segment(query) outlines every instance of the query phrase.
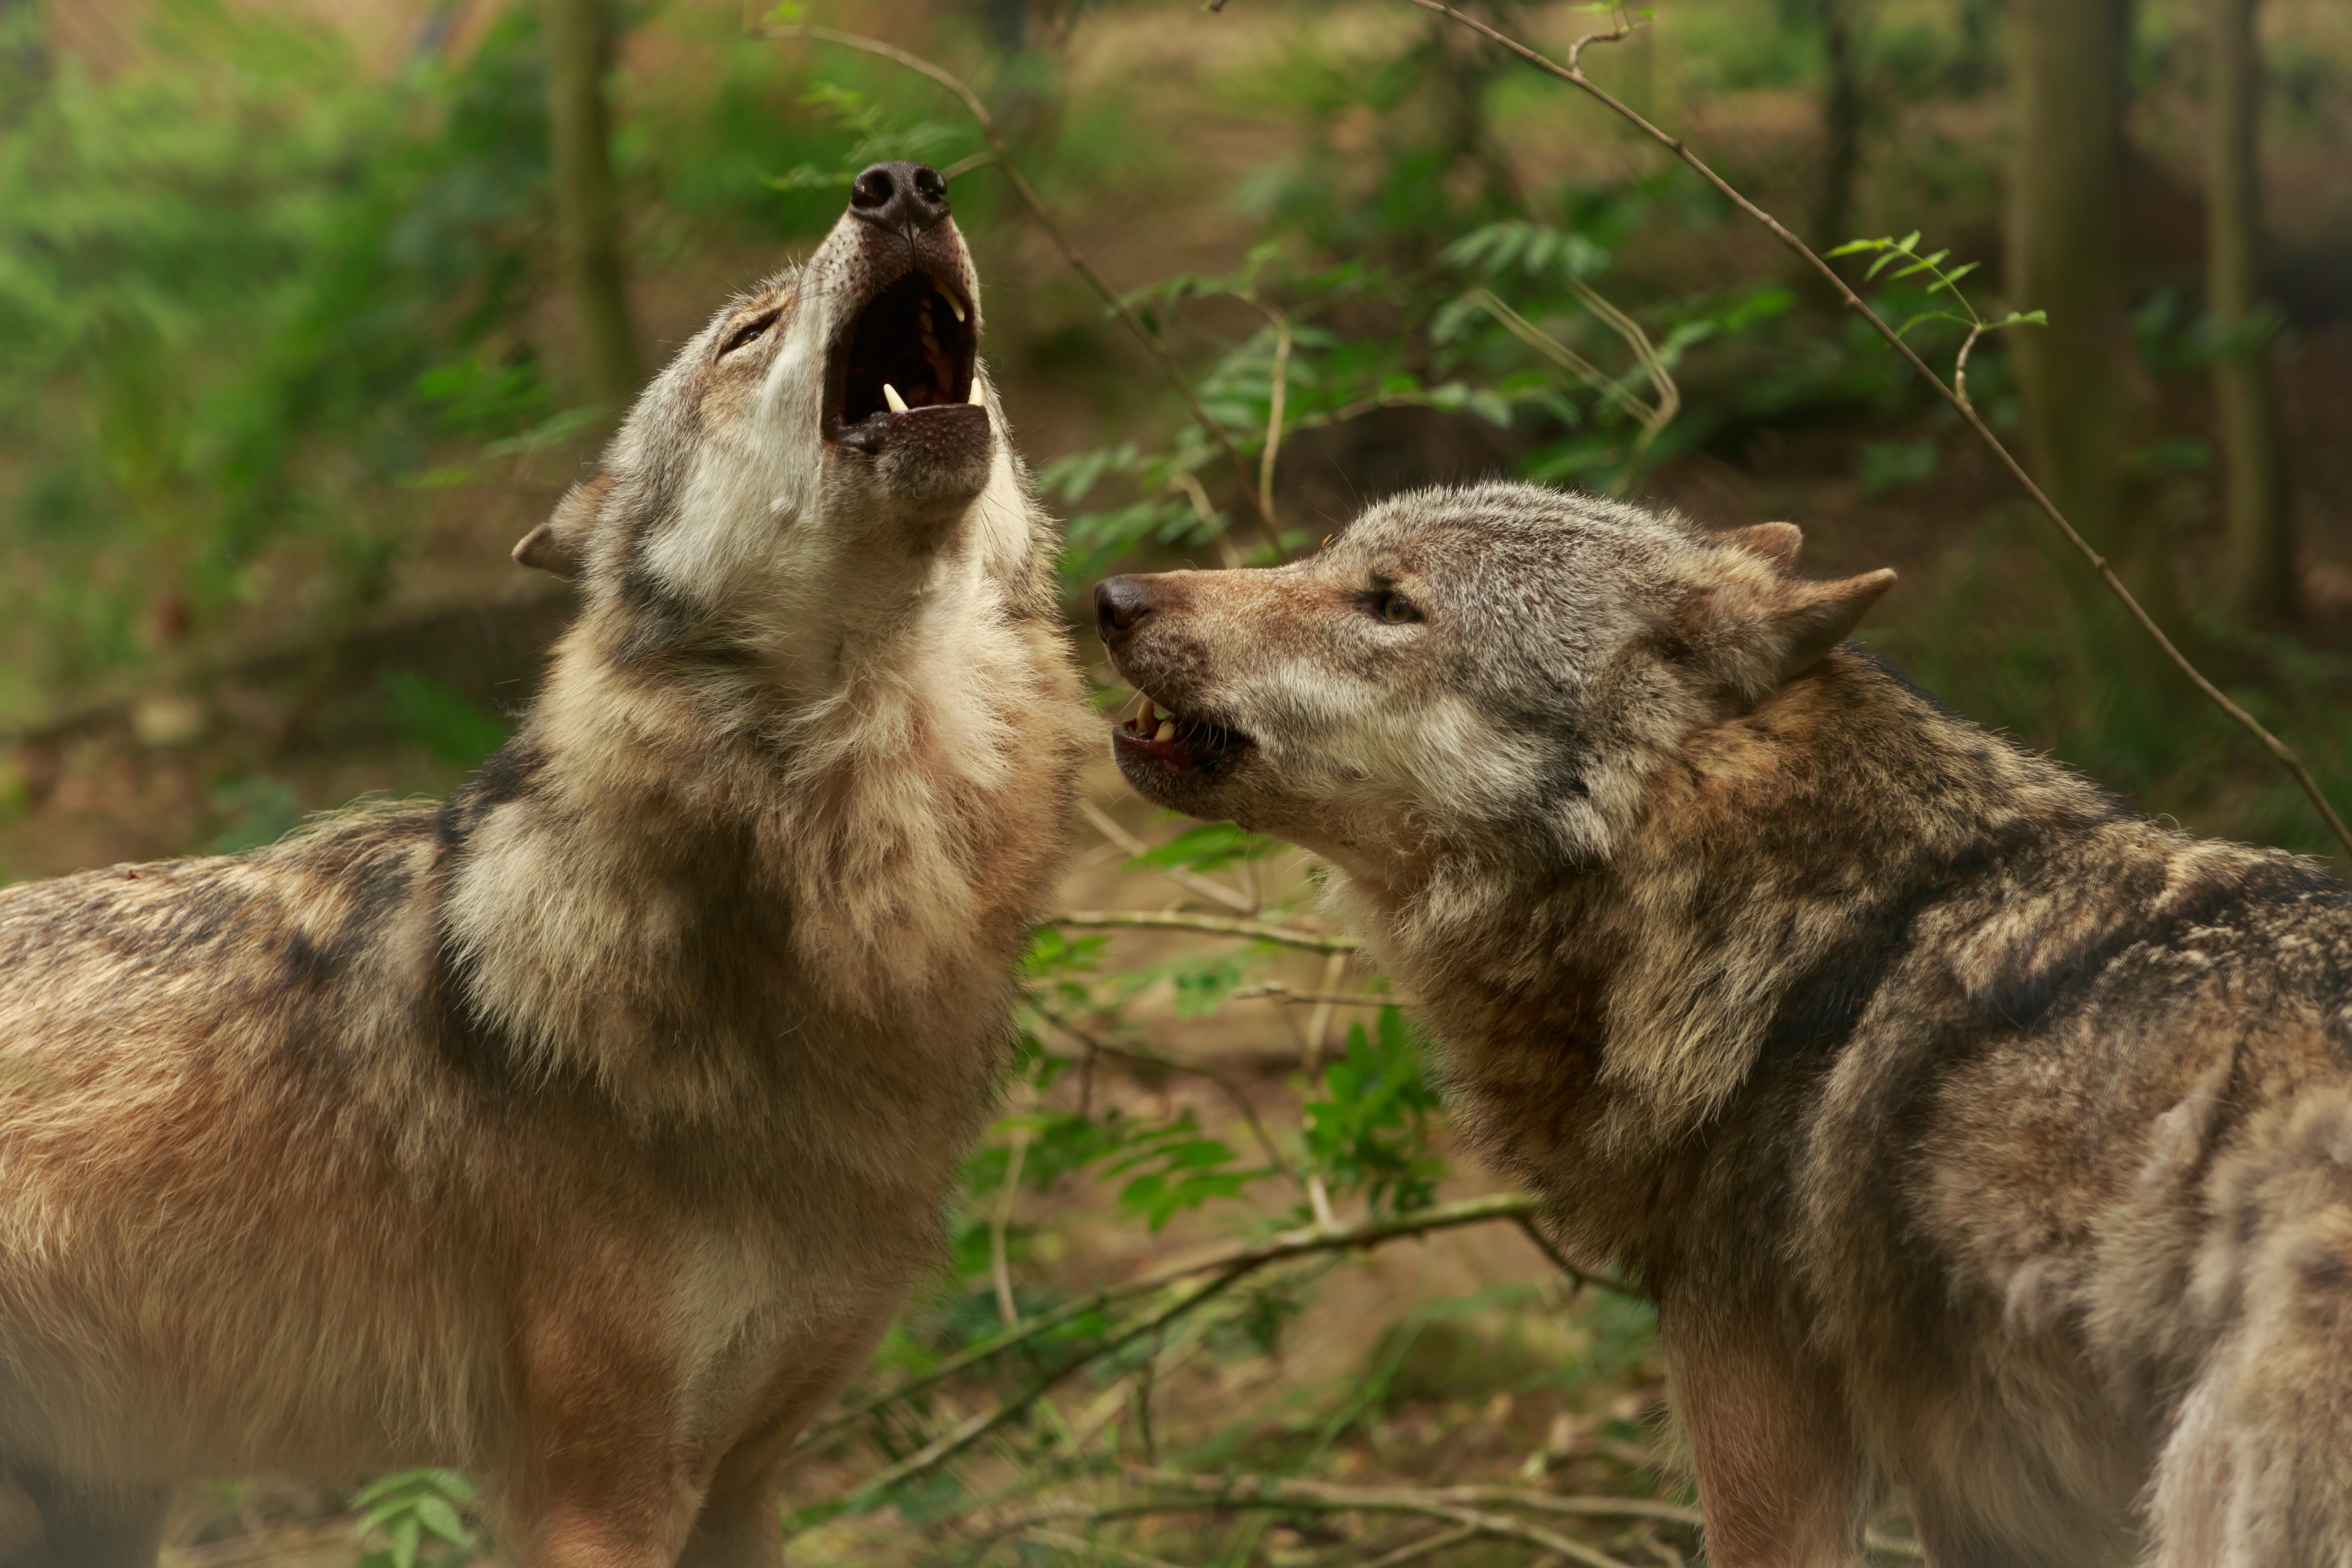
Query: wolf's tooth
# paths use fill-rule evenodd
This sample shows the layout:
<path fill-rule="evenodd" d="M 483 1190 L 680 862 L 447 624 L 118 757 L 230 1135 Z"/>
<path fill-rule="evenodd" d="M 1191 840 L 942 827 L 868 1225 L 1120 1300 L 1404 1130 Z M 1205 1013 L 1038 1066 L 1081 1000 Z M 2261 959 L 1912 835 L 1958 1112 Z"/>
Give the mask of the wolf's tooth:
<path fill-rule="evenodd" d="M 966 311 L 961 303 L 951 292 L 944 294 L 950 308 L 958 322 L 962 324 L 966 320 Z"/>
<path fill-rule="evenodd" d="M 1175 732 L 1175 726 L 1172 721 L 1163 719 L 1158 726 L 1153 738 L 1155 742 L 1164 742 L 1173 739 Z"/>
<path fill-rule="evenodd" d="M 971 405 L 985 406 L 985 402 L 982 384 L 975 374 L 971 384 L 967 400 Z"/>
<path fill-rule="evenodd" d="M 1152 727 L 1157 715 L 1157 710 L 1153 700 L 1147 696 L 1143 696 L 1137 723 L 1139 730 L 1147 730 Z"/>
<path fill-rule="evenodd" d="M 909 406 L 898 392 L 889 384 L 886 383 L 882 387 L 887 406 L 891 412 L 901 414 L 909 413 Z"/>

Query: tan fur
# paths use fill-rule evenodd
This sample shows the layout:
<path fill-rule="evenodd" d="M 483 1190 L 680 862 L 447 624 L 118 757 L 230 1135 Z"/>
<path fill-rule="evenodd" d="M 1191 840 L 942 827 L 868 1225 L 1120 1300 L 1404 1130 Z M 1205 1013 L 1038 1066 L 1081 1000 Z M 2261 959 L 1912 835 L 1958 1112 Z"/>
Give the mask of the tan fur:
<path fill-rule="evenodd" d="M 868 458 L 816 440 L 821 368 L 875 278 L 904 266 L 898 237 L 848 219 L 809 266 L 740 300 L 688 345 L 531 552 L 579 574 L 587 598 L 516 739 L 447 805 L 349 811 L 252 856 L 117 868 L 0 891 L 0 1477 L 44 1516 L 47 1543 L 0 1560 L 100 1568 L 150 1560 L 161 1489 L 181 1477 L 286 1469 L 340 1475 L 424 1462 L 467 1469 L 492 1484 L 499 1532 L 521 1563 L 553 1568 L 775 1563 L 774 1473 L 797 1430 L 857 1368 L 908 1289 L 938 1265 L 943 1202 L 1005 1062 L 1013 958 L 1055 875 L 1084 717 L 1048 590 L 1051 540 L 992 405 L 992 448 L 903 508 Z M 919 237 L 922 254 L 978 305 L 952 226 Z M 738 353 L 723 347 L 762 311 L 776 324 Z"/>

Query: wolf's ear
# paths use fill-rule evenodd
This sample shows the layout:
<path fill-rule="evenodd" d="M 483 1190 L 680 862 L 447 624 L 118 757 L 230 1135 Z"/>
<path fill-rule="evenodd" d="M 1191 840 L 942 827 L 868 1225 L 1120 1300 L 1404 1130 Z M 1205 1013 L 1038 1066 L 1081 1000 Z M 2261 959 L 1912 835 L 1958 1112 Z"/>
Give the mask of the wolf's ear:
<path fill-rule="evenodd" d="M 1794 525 L 1785 521 L 1769 521 L 1731 531 L 1724 537 L 1729 542 L 1763 557 L 1785 572 L 1794 568 L 1802 544 L 1802 532 Z"/>
<path fill-rule="evenodd" d="M 588 537 L 613 481 L 610 475 L 601 470 L 592 478 L 574 485 L 560 500 L 549 518 L 526 534 L 512 550 L 512 557 L 519 564 L 541 570 L 566 580 L 578 576 L 584 563 Z"/>
<path fill-rule="evenodd" d="M 1895 581 L 1895 572 L 1885 569 L 1830 582 L 1807 582 L 1748 565 L 1711 586 L 1696 590 L 1681 603 L 1675 616 L 1678 634 L 1690 657 L 1730 691 L 1753 703 L 1811 666 L 1844 638 Z"/>
<path fill-rule="evenodd" d="M 1815 663 L 1849 635 L 1863 617 L 1895 582 L 1896 573 L 1884 568 L 1844 579 L 1817 583 L 1785 581 L 1768 612 L 1768 621 L 1780 642 L 1777 680 L 1785 681 Z"/>

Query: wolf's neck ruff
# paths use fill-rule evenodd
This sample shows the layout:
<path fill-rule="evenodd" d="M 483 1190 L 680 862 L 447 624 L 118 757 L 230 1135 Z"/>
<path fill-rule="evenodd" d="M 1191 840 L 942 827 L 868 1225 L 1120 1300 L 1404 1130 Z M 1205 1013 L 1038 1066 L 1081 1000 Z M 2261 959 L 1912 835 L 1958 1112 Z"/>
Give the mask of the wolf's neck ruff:
<path fill-rule="evenodd" d="M 589 604 L 556 653 L 541 707 L 514 742 L 529 784 L 495 800 L 472 788 L 451 804 L 446 938 L 470 1001 L 534 1071 L 595 1083 L 642 1115 L 705 1119 L 743 1112 L 798 1089 L 775 1076 L 797 1032 L 898 1028 L 902 1054 L 933 1050 L 936 1031 L 908 1027 L 952 997 L 1006 997 L 1005 963 L 1034 893 L 1059 843 L 1059 789 L 1070 763 L 1070 671 L 1053 623 L 1049 533 L 985 397 L 976 355 L 981 323 L 969 262 L 950 224 L 883 224 L 853 216 L 802 272 L 777 279 L 721 316 L 649 393 L 579 501 L 560 513 Z M 995 1068 L 960 1046 L 924 1071 L 957 1082 Z"/>

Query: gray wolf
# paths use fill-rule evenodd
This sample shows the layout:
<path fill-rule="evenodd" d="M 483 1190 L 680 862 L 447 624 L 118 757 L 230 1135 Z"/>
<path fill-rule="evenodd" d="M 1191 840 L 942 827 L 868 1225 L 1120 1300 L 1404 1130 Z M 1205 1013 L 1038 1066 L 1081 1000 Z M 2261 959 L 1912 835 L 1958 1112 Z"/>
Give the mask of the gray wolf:
<path fill-rule="evenodd" d="M 941 1257 L 942 1202 L 1009 1060 L 1012 962 L 1055 874 L 1086 722 L 1051 582 L 1054 542 L 980 368 L 978 285 L 935 171 L 904 163 L 868 169 L 822 247 L 722 309 L 650 385 L 587 479 L 517 555 L 579 578 L 583 603 L 514 738 L 445 804 L 352 809 L 253 855 L 117 868 L 0 891 L 0 1518 L 41 1517 L 9 1562 L 80 1568 L 152 1562 L 165 1488 L 183 1476 L 450 1465 L 490 1483 L 494 1530 L 518 1562 L 557 1568 L 773 1564 L 782 1552 L 772 1483 L 794 1434 L 858 1366 L 904 1295 Z"/>
<path fill-rule="evenodd" d="M 1936 1565 L 2085 1564 L 2119 1551 L 2167 1568 L 2352 1563 L 2352 891 L 2310 861 L 2168 831 L 2066 770 L 1953 714 L 1844 637 L 1894 577 L 1798 578 L 1799 531 L 1773 522 L 1720 535 L 1635 506 L 1499 483 L 1406 495 L 1374 507 L 1319 555 L 1282 568 L 1113 578 L 1097 589 L 1104 639 L 1145 706 L 1114 738 L 1124 774 L 1155 802 L 1286 836 L 1330 862 L 1335 900 L 1425 1008 L 1463 1122 L 1487 1154 L 1536 1192 L 1573 1260 L 1621 1269 L 1651 1293 L 1717 1565 L 1853 1563 L 1874 1509 L 1906 1506 Z"/>

